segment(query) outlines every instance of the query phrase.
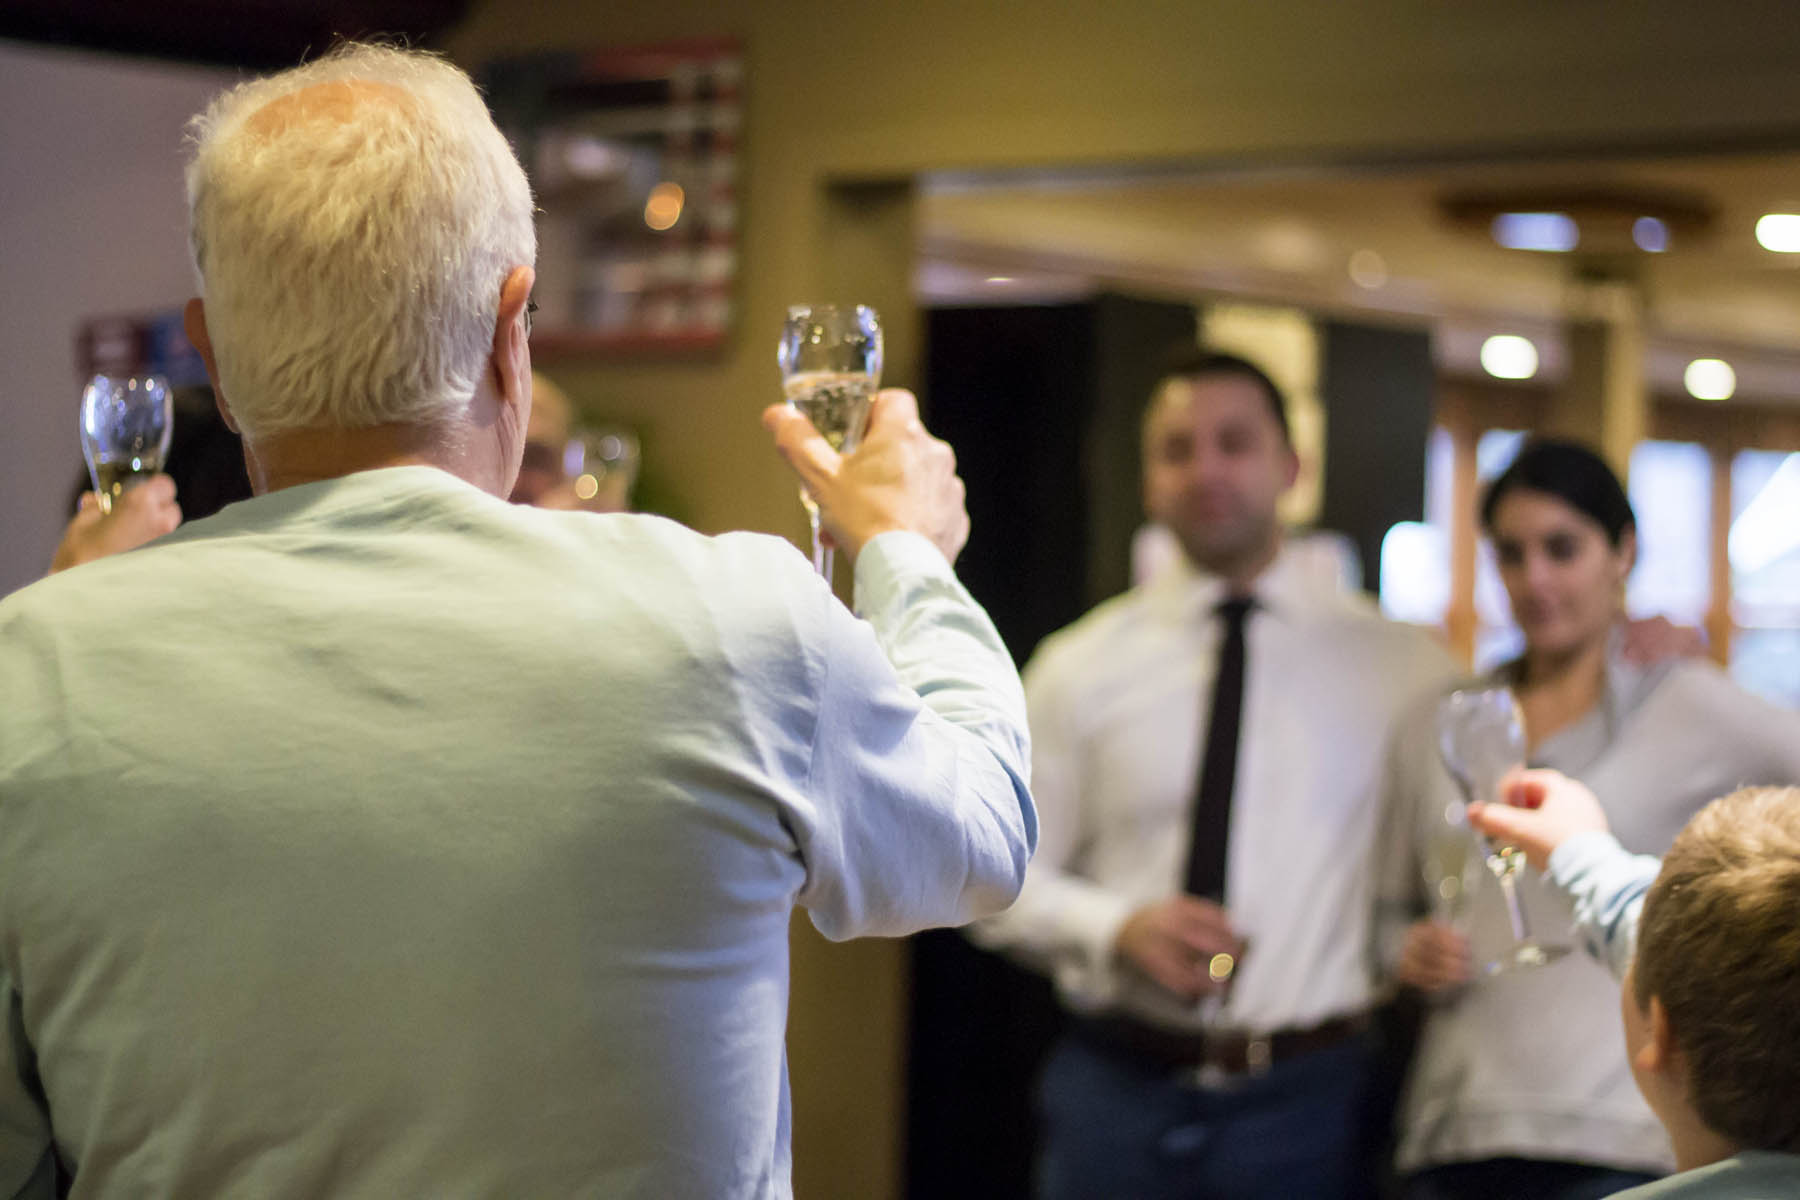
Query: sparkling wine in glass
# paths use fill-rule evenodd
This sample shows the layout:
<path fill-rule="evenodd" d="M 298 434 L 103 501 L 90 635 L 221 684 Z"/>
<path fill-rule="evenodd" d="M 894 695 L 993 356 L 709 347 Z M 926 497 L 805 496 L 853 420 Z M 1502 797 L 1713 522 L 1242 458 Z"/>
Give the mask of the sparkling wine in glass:
<path fill-rule="evenodd" d="M 1462 791 L 1466 802 L 1497 799 L 1502 777 L 1525 764 L 1527 745 L 1523 716 L 1511 689 L 1499 687 L 1455 691 L 1445 698 L 1438 708 L 1438 742 L 1443 761 Z M 1485 965 L 1488 973 L 1546 964 L 1566 952 L 1569 947 L 1547 944 L 1533 937 L 1517 887 L 1517 876 L 1525 861 L 1521 849 L 1484 838 L 1487 867 L 1501 886 L 1514 941 L 1499 957 Z"/>
<path fill-rule="evenodd" d="M 883 355 L 882 333 L 877 312 L 866 306 L 811 305 L 790 307 L 777 351 L 786 401 L 806 417 L 833 448 L 843 454 L 854 450 L 865 430 L 873 396 L 879 384 Z M 818 508 L 803 486 L 800 496 L 810 518 L 814 568 L 828 580 L 832 577 L 833 550 L 824 543 Z"/>
<path fill-rule="evenodd" d="M 84 390 L 80 412 L 81 443 L 102 512 L 110 514 L 114 501 L 127 489 L 161 471 L 168 449 L 173 424 L 171 394 L 168 383 L 159 375 L 122 375 L 102 373 L 91 377 Z"/>

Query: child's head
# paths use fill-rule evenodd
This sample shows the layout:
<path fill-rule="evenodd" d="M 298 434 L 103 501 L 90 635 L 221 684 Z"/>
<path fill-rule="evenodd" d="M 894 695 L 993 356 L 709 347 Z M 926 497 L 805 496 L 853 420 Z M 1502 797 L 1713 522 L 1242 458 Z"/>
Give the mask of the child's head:
<path fill-rule="evenodd" d="M 1641 913 L 1636 957 L 1622 998 L 1628 1047 L 1637 1084 L 1667 1125 L 1672 1105 L 1684 1105 L 1712 1132 L 1738 1148 L 1800 1152 L 1800 788 L 1753 788 L 1718 799 L 1695 816 L 1674 841 Z"/>

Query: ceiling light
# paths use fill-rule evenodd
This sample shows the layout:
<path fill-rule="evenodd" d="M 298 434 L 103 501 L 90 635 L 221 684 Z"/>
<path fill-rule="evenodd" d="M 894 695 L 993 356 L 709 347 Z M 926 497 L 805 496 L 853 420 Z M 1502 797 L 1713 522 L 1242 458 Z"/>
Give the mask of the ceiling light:
<path fill-rule="evenodd" d="M 1349 277 L 1357 286 L 1369 290 L 1379 289 L 1387 283 L 1389 276 L 1387 264 L 1379 253 L 1371 249 L 1360 249 L 1350 255 L 1347 266 Z"/>
<path fill-rule="evenodd" d="M 1645 216 L 1637 219 L 1632 224 L 1632 239 L 1639 249 L 1648 253 L 1662 253 L 1668 249 L 1669 239 L 1669 232 L 1667 224 L 1658 218 Z"/>
<path fill-rule="evenodd" d="M 983 280 L 987 284 L 997 286 L 1011 284 L 1015 282 L 1015 277 L 1004 275 L 990 275 Z"/>
<path fill-rule="evenodd" d="M 1538 370 L 1539 356 L 1535 344 L 1528 338 L 1516 335 L 1495 335 L 1485 339 L 1480 352 L 1480 363 L 1489 374 L 1499 379 L 1520 380 L 1532 378 Z"/>
<path fill-rule="evenodd" d="M 1769 251 L 1783 253 L 1800 253 L 1800 214 L 1771 213 L 1760 217 L 1755 228 L 1756 238 L 1760 245 Z"/>
<path fill-rule="evenodd" d="M 1510 249 L 1550 252 L 1569 252 L 1579 243 L 1579 229 L 1576 222 L 1567 214 L 1555 212 L 1506 212 L 1498 215 L 1492 220 L 1491 231 L 1496 242 Z"/>
<path fill-rule="evenodd" d="M 1710 358 L 1691 360 L 1684 373 L 1684 383 L 1689 394 L 1698 400 L 1721 401 L 1731 398 L 1735 390 L 1735 371 L 1725 360 Z"/>

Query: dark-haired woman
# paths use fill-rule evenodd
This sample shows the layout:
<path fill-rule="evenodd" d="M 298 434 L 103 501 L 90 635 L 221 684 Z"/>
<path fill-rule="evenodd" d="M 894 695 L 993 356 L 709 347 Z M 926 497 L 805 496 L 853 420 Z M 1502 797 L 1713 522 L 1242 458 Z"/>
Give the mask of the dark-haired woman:
<path fill-rule="evenodd" d="M 1487 974 L 1480 967 L 1512 939 L 1496 885 L 1477 869 L 1466 909 L 1448 923 L 1427 904 L 1433 845 L 1461 799 L 1438 758 L 1434 698 L 1402 729 L 1393 747 L 1378 910 L 1379 954 L 1388 977 L 1421 990 L 1430 999 L 1399 1117 L 1397 1160 L 1409 1200 L 1521 1197 L 1574 1200 L 1603 1196 L 1666 1172 L 1673 1164 L 1665 1135 L 1635 1088 L 1622 1037 L 1616 985 L 1588 955 L 1571 954 L 1544 966 Z M 1524 714 L 1532 763 L 1578 777 L 1598 795 L 1620 840 L 1635 852 L 1662 854 L 1684 822 L 1710 798 L 1744 784 L 1800 782 L 1800 716 L 1771 706 L 1737 688 L 1710 662 L 1690 658 L 1642 668 L 1618 654 L 1625 585 L 1636 554 L 1635 520 L 1623 488 L 1599 456 L 1571 442 L 1535 441 L 1489 486 L 1480 512 L 1526 649 L 1485 682 L 1513 687 Z M 1533 872 L 1520 879 L 1533 932 L 1566 937 L 1570 911 Z"/>

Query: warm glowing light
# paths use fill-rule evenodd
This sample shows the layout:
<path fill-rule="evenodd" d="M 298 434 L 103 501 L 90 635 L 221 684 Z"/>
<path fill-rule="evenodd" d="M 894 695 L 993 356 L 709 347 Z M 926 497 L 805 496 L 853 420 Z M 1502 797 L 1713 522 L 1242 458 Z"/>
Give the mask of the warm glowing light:
<path fill-rule="evenodd" d="M 644 220 L 651 229 L 661 232 L 672 228 L 680 218 L 685 200 L 684 192 L 679 184 L 666 181 L 657 184 L 651 190 L 644 209 Z"/>
<path fill-rule="evenodd" d="M 599 493 L 599 480 L 594 474 L 583 474 L 574 481 L 574 489 L 578 498 L 582 500 L 591 500 Z"/>
<path fill-rule="evenodd" d="M 1785 253 L 1800 253 L 1800 214 L 1766 214 L 1758 220 L 1755 229 L 1756 239 L 1762 247 L 1772 252 Z"/>
<path fill-rule="evenodd" d="M 1369 249 L 1360 249 L 1350 255 L 1347 266 L 1349 276 L 1355 285 L 1368 290 L 1380 289 L 1389 280 L 1389 270 L 1383 257 L 1376 251 Z"/>
<path fill-rule="evenodd" d="M 1235 961 L 1232 955 L 1222 952 L 1214 955 L 1209 962 L 1208 973 L 1212 980 L 1216 982 L 1223 982 L 1231 976 L 1235 968 Z"/>
<path fill-rule="evenodd" d="M 1015 282 L 1015 277 L 1004 275 L 992 275 L 985 278 L 984 283 L 991 285 L 1007 285 Z"/>
<path fill-rule="evenodd" d="M 1495 216 L 1491 226 L 1492 237 L 1501 245 L 1513 249 L 1547 252 L 1569 252 L 1580 242 L 1578 224 L 1566 214 L 1551 212 L 1509 212 Z"/>
<path fill-rule="evenodd" d="M 1495 378 L 1514 380 L 1530 379 L 1537 373 L 1539 362 L 1538 349 L 1530 339 L 1515 335 L 1494 335 L 1485 340 L 1480 351 L 1480 361 L 1484 369 Z"/>
<path fill-rule="evenodd" d="M 1669 248 L 1669 231 L 1666 223 L 1659 219 L 1647 216 L 1636 219 L 1632 226 L 1632 236 L 1634 242 L 1640 250 L 1649 253 L 1663 253 Z"/>
<path fill-rule="evenodd" d="M 1729 399 L 1735 391 L 1735 373 L 1730 364 L 1721 359 L 1703 358 L 1690 361 L 1684 373 L 1684 383 L 1690 395 L 1699 400 L 1718 401 Z"/>

